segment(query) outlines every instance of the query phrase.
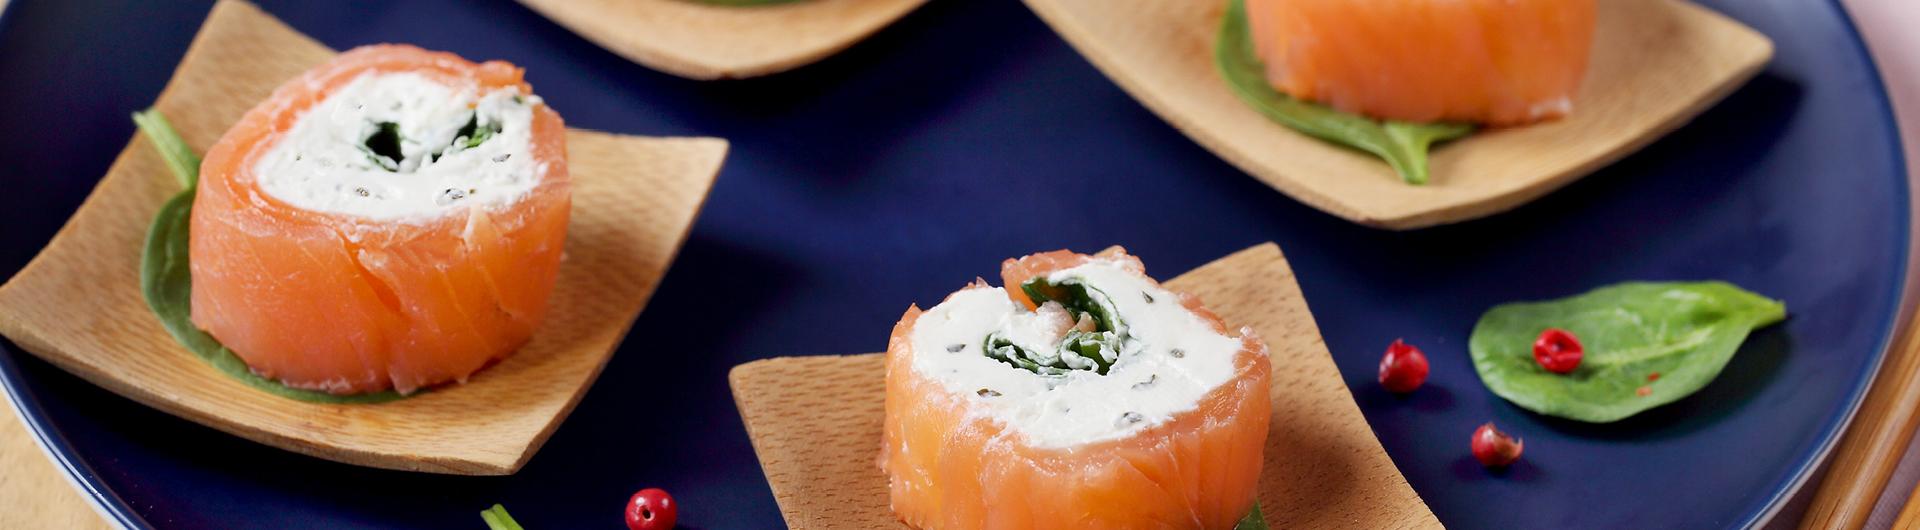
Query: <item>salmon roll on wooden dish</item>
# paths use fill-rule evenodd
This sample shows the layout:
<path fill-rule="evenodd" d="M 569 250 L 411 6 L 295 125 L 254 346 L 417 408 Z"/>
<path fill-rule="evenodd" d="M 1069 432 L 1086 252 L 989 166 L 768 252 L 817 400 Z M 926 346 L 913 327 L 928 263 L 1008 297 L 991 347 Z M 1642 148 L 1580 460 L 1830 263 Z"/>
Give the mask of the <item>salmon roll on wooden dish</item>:
<path fill-rule="evenodd" d="M 1268 80 L 1277 89 L 1298 98 L 1324 103 L 1340 110 L 1376 118 L 1415 122 L 1451 121 L 1504 125 L 1519 125 L 1563 116 L 1572 111 L 1573 99 L 1587 68 L 1596 26 L 1596 0 L 1244 0 L 1256 53 L 1266 66 Z"/>
<path fill-rule="evenodd" d="M 560 261 L 569 218 L 570 190 L 562 119 L 531 91 L 520 68 L 498 60 L 476 64 L 454 55 L 400 45 L 374 45 L 348 51 L 281 86 L 234 125 L 207 153 L 191 213 L 192 321 L 228 347 L 259 374 L 295 387 L 344 394 L 394 389 L 403 392 L 460 380 L 525 344 L 546 313 Z"/>
<path fill-rule="evenodd" d="M 1246 327 L 1234 332 L 1193 297 L 1165 289 L 1147 275 L 1140 261 L 1117 248 L 1091 256 L 1058 250 L 1007 261 L 1003 266 L 1004 290 L 978 280 L 925 312 L 911 307 L 894 330 L 888 347 L 883 448 L 880 464 L 889 479 L 891 508 L 902 521 L 918 529 L 1230 529 L 1253 508 L 1269 421 L 1269 361 L 1265 345 Z"/>

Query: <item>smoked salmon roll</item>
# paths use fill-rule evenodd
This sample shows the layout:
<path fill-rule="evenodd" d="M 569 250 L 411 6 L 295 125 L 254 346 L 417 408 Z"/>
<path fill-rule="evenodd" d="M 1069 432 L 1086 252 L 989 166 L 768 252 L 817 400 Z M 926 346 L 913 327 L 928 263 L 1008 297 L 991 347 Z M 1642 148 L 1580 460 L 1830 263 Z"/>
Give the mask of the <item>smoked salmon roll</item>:
<path fill-rule="evenodd" d="M 1166 289 L 1147 276 L 1141 262 L 1118 247 L 1092 256 L 1058 250 L 1007 261 L 1003 266 L 1004 290 L 978 280 L 926 311 L 911 307 L 893 330 L 887 353 L 885 415 L 880 466 L 889 479 L 891 508 L 902 521 L 918 529 L 1230 529 L 1253 508 L 1269 421 L 1269 361 L 1266 346 L 1246 327 L 1234 332 L 1193 297 Z"/>
<path fill-rule="evenodd" d="M 560 262 L 569 218 L 570 190 L 562 119 L 523 81 L 523 70 L 503 61 L 474 64 L 455 55 L 400 45 L 375 45 L 350 50 L 290 81 L 244 115 L 206 154 L 190 216 L 191 320 L 230 349 L 259 374 L 295 387 L 344 394 L 394 389 L 403 392 L 460 380 L 525 344 L 546 313 Z"/>
<path fill-rule="evenodd" d="M 1415 122 L 1449 121 L 1513 126 L 1563 116 L 1572 111 L 1573 99 L 1587 68 L 1596 24 L 1596 0 L 1244 0 L 1256 53 L 1266 66 L 1268 81 L 1277 89 L 1298 98 L 1324 103 L 1340 110 L 1378 118 Z"/>

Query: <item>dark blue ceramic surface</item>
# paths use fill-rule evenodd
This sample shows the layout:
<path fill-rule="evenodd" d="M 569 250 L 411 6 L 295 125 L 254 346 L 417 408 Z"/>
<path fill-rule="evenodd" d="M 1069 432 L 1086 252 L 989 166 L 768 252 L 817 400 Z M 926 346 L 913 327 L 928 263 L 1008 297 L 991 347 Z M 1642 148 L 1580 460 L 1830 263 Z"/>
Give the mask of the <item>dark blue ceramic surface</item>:
<path fill-rule="evenodd" d="M 1444 523 L 1457 528 L 1703 528 L 1747 525 L 1780 501 L 1838 435 L 1889 339 L 1907 257 L 1909 197 L 1884 92 L 1857 36 L 1836 4 L 1811 0 L 1712 0 L 1703 2 L 1772 36 L 1778 57 L 1759 77 L 1702 117 L 1638 154 L 1520 210 L 1467 224 L 1401 234 L 1358 227 L 1298 204 L 1219 160 L 1140 107 L 1014 0 L 938 0 L 849 52 L 795 72 L 744 82 L 693 83 L 633 65 L 509 1 L 265 2 L 267 10 L 336 49 L 390 40 L 515 62 L 570 125 L 632 134 L 725 136 L 734 149 L 684 249 L 624 345 L 569 420 L 516 477 L 450 477 L 356 468 L 262 447 L 131 403 L 13 349 L 0 350 L 0 370 L 33 424 L 120 515 L 138 527 L 481 528 L 477 511 L 501 501 L 531 529 L 618 528 L 623 500 L 641 486 L 666 487 L 682 502 L 682 523 L 698 529 L 778 528 L 781 519 L 731 400 L 725 377 L 730 366 L 767 356 L 881 351 L 892 323 L 910 302 L 931 303 L 976 276 L 993 276 L 1002 257 L 1064 247 L 1087 251 L 1122 243 L 1164 278 L 1270 239 L 1286 250 L 1345 380 L 1395 462 Z M 1722 377 L 1695 396 L 1617 424 L 1598 426 L 1551 420 L 1516 409 L 1482 389 L 1467 358 L 1465 339 L 1480 311 L 1500 302 L 1567 295 L 1623 279 L 1725 279 L 1787 302 L 1791 319 L 1754 335 Z M 13 0 L 0 24 L 0 131 L 0 270 L 10 277 L 60 228 L 134 131 L 127 114 L 154 100 L 208 9 L 206 2 Z M 1373 382 L 1379 352 L 1397 336 L 1424 347 L 1434 367 L 1428 385 L 1410 398 L 1392 398 Z M 1468 433 L 1489 419 L 1527 440 L 1526 460 L 1504 474 L 1484 471 L 1468 456 Z"/>

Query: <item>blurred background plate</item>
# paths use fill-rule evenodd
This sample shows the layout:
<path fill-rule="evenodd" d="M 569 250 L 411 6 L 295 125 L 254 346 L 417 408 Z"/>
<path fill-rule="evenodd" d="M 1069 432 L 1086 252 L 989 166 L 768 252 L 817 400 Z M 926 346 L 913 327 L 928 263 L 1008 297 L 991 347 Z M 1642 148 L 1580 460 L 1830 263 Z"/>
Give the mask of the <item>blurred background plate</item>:
<path fill-rule="evenodd" d="M 1225 37 L 1226 3 L 1206 9 L 1155 0 L 1025 0 L 1029 7 L 1117 84 L 1198 143 L 1281 192 L 1324 211 L 1365 225 L 1398 230 L 1430 227 L 1498 214 L 1551 192 L 1642 147 L 1715 105 L 1768 64 L 1774 47 L 1764 35 L 1685 0 L 1606 0 L 1595 8 L 1591 58 L 1568 117 L 1525 126 L 1483 129 L 1432 147 L 1430 182 L 1412 186 L 1377 155 L 1312 137 L 1281 124 L 1245 100 L 1224 76 L 1217 51 Z M 1245 39 L 1251 30 L 1244 27 L 1235 32 Z"/>
<path fill-rule="evenodd" d="M 526 5 L 616 53 L 659 70 L 694 79 L 745 78 L 765 75 L 803 66 L 840 51 L 927 2 L 917 0 L 519 0 Z M 726 5 L 729 2 L 761 3 L 757 5 Z"/>
<path fill-rule="evenodd" d="M 724 136 L 736 146 L 691 237 L 651 303 L 632 333 L 664 339 L 620 353 L 544 450 L 514 477 L 445 477 L 359 468 L 301 457 L 205 429 L 119 398 L 8 347 L 0 356 L 0 373 L 32 425 L 119 517 L 138 527 L 477 528 L 477 510 L 502 501 L 531 528 L 616 527 L 624 498 L 642 486 L 666 487 L 682 502 L 682 522 L 703 529 L 779 527 L 779 514 L 728 395 L 726 369 L 761 356 L 878 350 L 908 302 L 932 303 L 975 276 L 991 275 L 1001 258 L 1045 249 L 1126 246 L 1164 274 L 1270 239 L 1284 247 L 1343 376 L 1395 463 L 1442 521 L 1453 527 L 1732 527 L 1758 521 L 1804 482 L 1854 409 L 1894 330 L 1907 256 L 1909 201 L 1896 132 L 1877 73 L 1841 9 L 1830 1 L 1720 0 L 1701 2 L 1767 34 L 1778 46 L 1774 63 L 1725 102 L 1641 152 L 1517 211 L 1459 225 L 1397 234 L 1358 227 L 1275 194 L 1180 135 L 1105 79 L 1014 0 L 934 2 L 847 52 L 793 72 L 747 81 L 700 84 L 632 65 L 512 2 L 422 2 L 262 3 L 268 11 L 333 48 L 396 40 L 524 65 L 535 88 L 575 126 L 635 134 Z M 1721 278 L 1788 302 L 1790 320 L 1755 335 L 1720 379 L 1693 397 L 1615 425 L 1593 426 L 1537 418 L 1485 392 L 1467 360 L 1464 339 L 1481 310 L 1503 301 L 1561 296 L 1622 279 Z M 133 132 L 127 114 L 152 102 L 209 7 L 197 2 L 15 0 L 0 20 L 0 97 L 16 102 L 0 119 L 16 140 L 0 147 L 0 270 L 10 276 L 47 242 Z M 1408 399 L 1393 398 L 1372 382 L 1381 349 L 1397 336 L 1423 346 L 1434 363 L 1429 385 Z M 1487 474 L 1466 453 L 1467 434 L 1489 419 L 1529 441 L 1526 461 L 1504 474 Z"/>

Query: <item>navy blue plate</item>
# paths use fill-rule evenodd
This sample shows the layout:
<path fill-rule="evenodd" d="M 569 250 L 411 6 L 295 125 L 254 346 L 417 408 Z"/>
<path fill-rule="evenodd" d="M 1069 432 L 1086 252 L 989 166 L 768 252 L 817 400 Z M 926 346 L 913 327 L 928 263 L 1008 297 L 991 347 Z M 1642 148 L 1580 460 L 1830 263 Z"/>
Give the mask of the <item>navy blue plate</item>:
<path fill-rule="evenodd" d="M 798 71 L 746 82 L 697 83 L 659 74 L 620 59 L 513 3 L 450 0 L 407 2 L 267 2 L 267 10 L 334 48 L 393 40 L 524 65 L 535 88 L 575 126 L 638 134 L 726 136 L 735 148 L 689 241 L 620 352 L 572 416 L 519 475 L 484 479 L 361 469 L 263 447 L 136 405 L 10 348 L 0 355 L 0 371 L 30 421 L 117 517 L 137 527 L 482 527 L 477 511 L 501 501 L 531 529 L 618 527 L 625 497 L 645 485 L 673 491 L 688 527 L 715 529 L 779 527 L 780 517 L 732 403 L 724 375 L 735 364 L 775 355 L 876 352 L 909 302 L 931 303 L 976 276 L 993 276 L 1000 259 L 1039 250 L 1127 245 L 1164 277 L 1269 239 L 1285 248 L 1346 381 L 1395 462 L 1444 523 L 1463 528 L 1738 527 L 1762 517 L 1803 481 L 1838 436 L 1890 340 L 1907 257 L 1909 197 L 1889 108 L 1874 67 L 1836 4 L 1795 0 L 1714 0 L 1703 2 L 1769 34 L 1780 47 L 1773 65 L 1721 105 L 1640 153 L 1516 212 L 1464 224 L 1401 234 L 1358 227 L 1293 202 L 1218 160 L 1129 99 L 1014 0 L 937 1 L 847 53 Z M 1549 420 L 1505 404 L 1478 384 L 1464 346 L 1478 313 L 1499 302 L 1566 295 L 1618 280 L 1721 278 L 1787 302 L 1791 319 L 1754 335 L 1723 376 L 1696 396 L 1614 425 L 1596 426 Z M 0 269 L 17 271 L 59 227 L 133 133 L 127 114 L 153 101 L 209 7 L 203 2 L 14 0 L 0 24 L 0 125 L 13 136 L 0 145 Z M 1397 336 L 1424 347 L 1434 364 L 1427 388 L 1402 400 L 1373 383 L 1379 352 Z M 1526 460 L 1506 473 L 1485 472 L 1468 456 L 1468 434 L 1489 419 L 1527 440 Z"/>

